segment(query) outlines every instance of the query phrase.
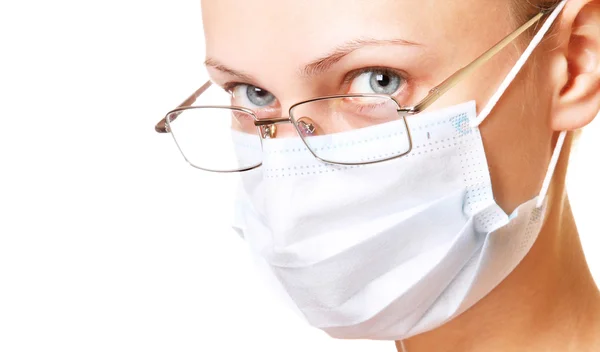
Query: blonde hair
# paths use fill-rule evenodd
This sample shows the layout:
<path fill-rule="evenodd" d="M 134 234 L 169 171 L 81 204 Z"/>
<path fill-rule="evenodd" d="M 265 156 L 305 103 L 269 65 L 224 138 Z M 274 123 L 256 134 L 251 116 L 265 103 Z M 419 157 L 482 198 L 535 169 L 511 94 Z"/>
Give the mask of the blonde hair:
<path fill-rule="evenodd" d="M 522 20 L 530 17 L 543 10 L 551 9 L 559 4 L 561 0 L 512 0 L 513 4 L 513 9 L 515 17 Z"/>

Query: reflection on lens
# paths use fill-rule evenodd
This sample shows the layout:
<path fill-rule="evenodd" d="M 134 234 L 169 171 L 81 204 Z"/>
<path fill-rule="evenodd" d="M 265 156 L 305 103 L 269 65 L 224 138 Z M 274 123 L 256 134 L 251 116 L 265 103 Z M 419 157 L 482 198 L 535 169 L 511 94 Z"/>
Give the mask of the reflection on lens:
<path fill-rule="evenodd" d="M 386 160 L 405 154 L 410 150 L 410 138 L 405 120 L 398 115 L 398 104 L 390 98 L 378 96 L 350 96 L 348 97 L 326 98 L 300 104 L 293 107 L 291 112 L 292 118 L 301 136 L 309 148 L 318 158 L 331 163 L 350 164 L 365 163 Z M 314 128 L 311 133 L 306 133 L 307 126 L 305 121 L 309 121 Z"/>
<path fill-rule="evenodd" d="M 254 116 L 246 112 L 227 108 L 213 108 L 195 107 L 177 111 L 168 115 L 167 120 L 172 134 L 181 152 L 189 163 L 195 167 L 212 171 L 228 172 L 246 170 L 261 165 L 261 140 L 257 129 L 254 125 Z"/>

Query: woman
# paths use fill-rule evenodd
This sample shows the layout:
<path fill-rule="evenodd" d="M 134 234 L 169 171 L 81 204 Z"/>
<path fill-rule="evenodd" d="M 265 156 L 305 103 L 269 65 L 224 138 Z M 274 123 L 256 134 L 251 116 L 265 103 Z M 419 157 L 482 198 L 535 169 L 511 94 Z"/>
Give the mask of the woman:
<path fill-rule="evenodd" d="M 334 337 L 395 340 L 399 351 L 600 351 L 600 296 L 586 264 L 565 190 L 565 178 L 573 133 L 591 122 L 600 109 L 600 1 L 596 0 L 387 0 L 361 1 L 221 0 L 202 2 L 208 68 L 211 80 L 156 126 L 160 132 L 171 132 L 188 162 L 201 169 L 220 172 L 241 172 L 243 179 L 235 225 L 269 270 L 309 323 Z M 199 96 L 206 105 L 190 108 Z M 227 92 L 226 103 L 218 102 L 220 92 Z"/>

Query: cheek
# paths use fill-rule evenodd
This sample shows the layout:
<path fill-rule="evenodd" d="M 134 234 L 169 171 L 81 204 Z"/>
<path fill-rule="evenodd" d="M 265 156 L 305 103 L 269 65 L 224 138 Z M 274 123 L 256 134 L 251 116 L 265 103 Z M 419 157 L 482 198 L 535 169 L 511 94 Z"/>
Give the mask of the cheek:
<path fill-rule="evenodd" d="M 548 147 L 551 143 L 552 133 L 547 124 L 549 94 L 536 91 L 536 87 L 541 87 L 544 82 L 538 82 L 536 77 L 543 77 L 538 74 L 533 76 L 525 69 L 511 85 L 495 108 L 480 127 L 491 177 L 494 194 L 497 202 L 505 212 L 510 213 L 521 204 L 539 194 L 548 165 L 552 150 Z"/>

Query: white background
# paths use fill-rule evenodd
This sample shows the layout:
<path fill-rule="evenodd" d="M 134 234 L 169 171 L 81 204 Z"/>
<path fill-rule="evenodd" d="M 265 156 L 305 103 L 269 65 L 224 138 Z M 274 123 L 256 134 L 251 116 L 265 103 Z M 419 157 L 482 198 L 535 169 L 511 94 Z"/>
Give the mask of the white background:
<path fill-rule="evenodd" d="M 254 275 L 244 244 L 229 228 L 232 177 L 207 175 L 184 164 L 170 136 L 155 134 L 152 127 L 163 115 L 203 83 L 202 70 L 203 50 L 199 1 L 56 1 L 3 1 L 0 10 L 0 351 L 334 351 L 395 351 L 392 343 L 336 341 L 309 327 L 279 305 Z M 596 278 L 600 280 L 600 244 L 597 221 L 600 172 L 596 165 L 600 148 L 600 121 L 596 121 L 585 133 L 570 173 L 570 189 L 584 246 Z"/>

